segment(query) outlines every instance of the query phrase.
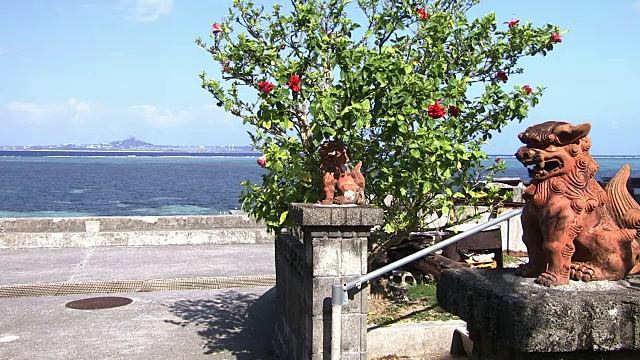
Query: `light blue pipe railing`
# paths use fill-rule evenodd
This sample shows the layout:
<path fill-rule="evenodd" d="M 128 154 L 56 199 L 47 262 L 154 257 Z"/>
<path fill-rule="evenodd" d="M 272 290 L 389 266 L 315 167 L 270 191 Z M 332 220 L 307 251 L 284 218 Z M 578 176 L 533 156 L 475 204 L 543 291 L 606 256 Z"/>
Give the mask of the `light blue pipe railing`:
<path fill-rule="evenodd" d="M 463 239 L 518 215 L 522 214 L 524 207 L 502 215 L 470 229 L 470 230 L 455 235 L 448 239 L 439 242 L 404 258 L 398 260 L 369 273 L 356 278 L 342 284 L 336 284 L 332 286 L 332 294 L 331 298 L 332 310 L 331 347 L 331 360 L 339 360 L 341 351 L 341 326 L 342 306 L 348 305 L 348 291 L 355 288 L 361 289 L 363 284 L 372 280 L 389 272 L 423 257 Z"/>

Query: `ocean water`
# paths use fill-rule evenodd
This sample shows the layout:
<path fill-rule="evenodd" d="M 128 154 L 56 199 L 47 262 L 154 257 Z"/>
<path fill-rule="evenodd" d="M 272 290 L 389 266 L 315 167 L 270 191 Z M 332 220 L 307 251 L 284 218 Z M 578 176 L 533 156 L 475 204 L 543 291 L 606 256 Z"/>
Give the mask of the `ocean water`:
<path fill-rule="evenodd" d="M 241 182 L 245 180 L 260 182 L 260 175 L 264 170 L 257 165 L 255 157 L 144 157 L 110 156 L 82 157 L 72 156 L 54 157 L 0 157 L 0 217 L 112 216 L 221 214 L 240 207 L 239 195 L 242 189 Z"/>
<path fill-rule="evenodd" d="M 240 207 L 239 195 L 242 189 L 241 182 L 247 180 L 258 183 L 264 170 L 257 165 L 255 156 L 155 156 L 151 157 L 131 156 L 72 156 L 67 154 L 62 156 L 52 154 L 48 156 L 19 157 L 15 156 L 0 156 L 0 217 L 119 216 L 221 214 Z M 632 177 L 640 177 L 640 157 L 597 157 L 600 169 L 596 176 L 600 180 L 614 175 L 625 164 L 632 164 Z M 527 170 L 513 157 L 501 156 L 508 166 L 508 170 L 497 176 L 528 178 Z"/>

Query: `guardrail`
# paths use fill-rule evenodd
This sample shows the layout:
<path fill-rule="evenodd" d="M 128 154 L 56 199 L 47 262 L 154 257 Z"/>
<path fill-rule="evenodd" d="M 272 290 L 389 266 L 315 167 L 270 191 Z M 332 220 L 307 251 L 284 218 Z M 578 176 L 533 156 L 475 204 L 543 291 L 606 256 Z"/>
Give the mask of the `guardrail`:
<path fill-rule="evenodd" d="M 406 257 L 391 263 L 371 272 L 341 284 L 336 284 L 332 286 L 331 302 L 332 306 L 331 347 L 331 360 L 339 360 L 341 352 L 341 325 L 342 307 L 348 304 L 348 291 L 355 288 L 361 289 L 363 284 L 383 275 L 384 274 L 414 261 L 452 244 L 476 233 L 507 220 L 515 216 L 522 214 L 524 208 L 520 208 L 495 218 L 477 226 L 467 231 L 455 235 L 450 238 L 437 243 Z"/>

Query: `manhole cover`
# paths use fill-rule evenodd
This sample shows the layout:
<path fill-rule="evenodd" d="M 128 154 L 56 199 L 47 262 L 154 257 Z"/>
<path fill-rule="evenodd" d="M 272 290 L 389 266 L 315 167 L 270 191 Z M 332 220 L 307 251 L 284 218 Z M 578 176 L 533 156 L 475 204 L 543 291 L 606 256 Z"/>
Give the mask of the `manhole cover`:
<path fill-rule="evenodd" d="M 92 310 L 112 308 L 128 305 L 134 301 L 130 298 L 122 297 L 96 297 L 94 298 L 90 298 L 82 299 L 70 302 L 65 305 L 66 307 L 74 309 L 85 310 Z"/>

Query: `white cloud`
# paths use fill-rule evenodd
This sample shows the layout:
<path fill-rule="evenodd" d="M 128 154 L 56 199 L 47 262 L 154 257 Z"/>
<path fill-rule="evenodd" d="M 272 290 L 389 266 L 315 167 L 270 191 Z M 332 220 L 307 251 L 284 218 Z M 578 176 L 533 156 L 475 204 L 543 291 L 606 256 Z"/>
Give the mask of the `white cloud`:
<path fill-rule="evenodd" d="M 82 120 L 95 108 L 85 102 L 79 101 L 72 97 L 65 102 L 59 103 L 52 103 L 40 104 L 29 102 L 15 101 L 8 104 L 7 109 L 12 113 L 19 117 L 16 119 L 19 121 L 35 123 L 44 123 L 53 120 L 73 120 L 75 121 Z"/>
<path fill-rule="evenodd" d="M 78 115 L 85 114 L 91 111 L 92 108 L 88 103 L 76 100 L 75 98 L 69 98 L 68 100 L 68 104 L 71 110 Z"/>
<path fill-rule="evenodd" d="M 142 116 L 147 123 L 154 127 L 161 128 L 174 127 L 189 122 L 189 115 L 188 111 L 173 111 L 169 110 L 159 111 L 155 106 L 149 105 L 135 105 L 130 108 Z"/>
<path fill-rule="evenodd" d="M 26 102 L 12 102 L 8 104 L 8 111 L 22 115 L 19 120 L 38 123 L 43 122 L 50 118 L 58 115 L 62 109 L 60 104 L 38 104 Z"/>
<path fill-rule="evenodd" d="M 9 49 L 5 48 L 0 48 L 0 56 L 8 54 L 10 51 Z"/>
<path fill-rule="evenodd" d="M 634 1 L 632 4 L 632 8 L 635 10 L 640 10 L 640 1 Z"/>
<path fill-rule="evenodd" d="M 620 129 L 621 127 L 620 128 L 620 123 L 616 120 L 615 120 L 611 122 L 611 128 L 614 129 Z"/>
<path fill-rule="evenodd" d="M 163 109 L 159 110 L 156 106 L 147 104 L 143 105 L 135 105 L 130 107 L 134 114 L 144 119 L 146 123 L 155 128 L 175 128 L 187 124 L 194 125 L 198 124 L 203 125 L 205 124 L 219 126 L 228 126 L 236 124 L 236 121 L 241 122 L 239 119 L 230 114 L 225 112 L 223 108 L 211 105 L 205 105 L 179 110 Z"/>
<path fill-rule="evenodd" d="M 170 14 L 172 11 L 174 0 L 124 0 L 121 5 L 128 13 L 126 17 L 132 21 L 141 22 L 152 22 L 158 20 L 161 16 Z"/>

